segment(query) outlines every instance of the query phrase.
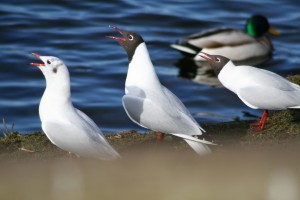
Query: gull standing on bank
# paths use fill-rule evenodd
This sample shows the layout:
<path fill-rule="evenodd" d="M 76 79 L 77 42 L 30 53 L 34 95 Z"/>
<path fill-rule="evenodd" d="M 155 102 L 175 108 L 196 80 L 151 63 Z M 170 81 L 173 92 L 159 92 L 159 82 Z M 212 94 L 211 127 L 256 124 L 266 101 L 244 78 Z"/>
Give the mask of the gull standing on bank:
<path fill-rule="evenodd" d="M 112 160 L 121 157 L 107 141 L 94 121 L 81 111 L 75 108 L 71 102 L 70 79 L 68 70 L 65 64 L 58 58 L 50 56 L 41 56 L 35 53 L 31 54 L 40 60 L 44 63 L 30 63 L 30 64 L 39 68 L 45 76 L 46 82 L 46 87 L 39 106 L 39 113 L 43 131 L 51 142 L 58 147 L 64 150 L 77 155 L 78 156 L 95 158 L 105 160 Z"/>
<path fill-rule="evenodd" d="M 250 66 L 237 66 L 229 59 L 223 56 L 217 55 L 211 55 L 203 52 L 199 55 L 207 60 L 217 75 L 221 83 L 228 89 L 235 93 L 248 107 L 255 109 L 263 109 L 264 111 L 260 121 L 257 123 L 253 124 L 256 128 L 257 131 L 264 129 L 268 114 L 268 110 L 284 110 L 290 108 L 300 109 L 300 86 L 291 82 L 284 78 L 270 71 Z"/>
<path fill-rule="evenodd" d="M 198 124 L 180 100 L 170 91 L 165 87 L 161 85 L 151 61 L 146 45 L 142 37 L 136 33 L 132 32 L 128 32 L 121 30 L 114 26 L 111 26 L 124 37 L 108 36 L 107 37 L 117 40 L 127 53 L 129 62 L 128 71 L 125 86 L 125 94 L 122 100 L 124 109 L 131 120 L 141 126 L 158 132 L 169 134 L 182 138 L 199 154 L 207 154 L 211 151 L 207 144 L 213 144 L 213 143 L 193 137 L 194 136 L 202 135 L 202 131 L 204 131 Z"/>

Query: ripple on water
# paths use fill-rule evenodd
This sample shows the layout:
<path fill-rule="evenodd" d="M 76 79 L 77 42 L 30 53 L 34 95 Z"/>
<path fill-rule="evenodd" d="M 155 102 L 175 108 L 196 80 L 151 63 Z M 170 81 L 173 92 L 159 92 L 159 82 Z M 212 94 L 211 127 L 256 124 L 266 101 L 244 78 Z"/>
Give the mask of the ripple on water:
<path fill-rule="evenodd" d="M 44 55 L 51 55 L 60 57 L 68 66 L 71 74 L 73 102 L 79 108 L 91 116 L 104 131 L 114 131 L 128 129 L 142 129 L 130 121 L 122 108 L 121 99 L 124 93 L 124 83 L 126 76 L 128 63 L 126 52 L 114 41 L 104 37 L 115 33 L 108 25 L 116 25 L 124 29 L 138 32 L 144 37 L 161 82 L 177 95 L 185 104 L 200 123 L 232 120 L 234 115 L 244 119 L 243 111 L 249 112 L 256 115 L 260 115 L 260 111 L 253 110 L 247 107 L 232 93 L 221 87 L 212 87 L 189 80 L 178 75 L 183 71 L 175 65 L 183 57 L 178 53 L 170 48 L 169 44 L 187 35 L 206 29 L 225 26 L 238 27 L 243 28 L 246 18 L 254 13 L 260 13 L 268 16 L 272 25 L 283 34 L 272 38 L 275 49 L 273 58 L 261 67 L 271 70 L 283 75 L 299 73 L 300 56 L 299 37 L 299 13 L 300 3 L 295 1 L 277 1 L 271 0 L 255 1 L 251 0 L 241 1 L 233 0 L 225 2 L 213 1 L 206 1 L 200 2 L 196 0 L 183 1 L 175 0 L 153 1 L 149 0 L 135 1 L 130 0 L 108 1 L 33 1 L 13 0 L 1 3 L 0 12 L 1 37 L 0 98 L 0 117 L 4 116 L 8 124 L 14 122 L 17 130 L 23 132 L 41 130 L 38 114 L 38 105 L 46 83 L 41 72 L 28 64 L 36 59 L 29 54 L 35 52 Z M 184 72 L 191 77 L 200 71 L 186 62 Z"/>

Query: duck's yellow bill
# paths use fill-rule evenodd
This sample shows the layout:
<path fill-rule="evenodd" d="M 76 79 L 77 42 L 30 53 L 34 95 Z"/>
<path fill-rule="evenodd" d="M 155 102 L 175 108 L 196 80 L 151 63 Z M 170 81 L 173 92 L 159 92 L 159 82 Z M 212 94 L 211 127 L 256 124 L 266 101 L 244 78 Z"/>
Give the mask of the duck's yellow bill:
<path fill-rule="evenodd" d="M 273 28 L 271 26 L 268 30 L 268 32 L 274 35 L 280 35 L 280 32 L 279 32 Z"/>

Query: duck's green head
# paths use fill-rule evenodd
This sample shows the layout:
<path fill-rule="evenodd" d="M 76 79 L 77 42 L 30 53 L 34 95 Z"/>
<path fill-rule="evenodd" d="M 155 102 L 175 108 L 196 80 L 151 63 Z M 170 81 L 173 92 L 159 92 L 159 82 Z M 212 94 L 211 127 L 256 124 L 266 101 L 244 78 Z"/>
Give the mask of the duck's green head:
<path fill-rule="evenodd" d="M 271 27 L 266 17 L 265 17 L 261 15 L 254 15 L 246 21 L 246 30 L 247 34 L 251 36 L 256 38 L 261 36 L 267 33 L 268 32 L 274 35 L 278 35 L 280 33 Z"/>

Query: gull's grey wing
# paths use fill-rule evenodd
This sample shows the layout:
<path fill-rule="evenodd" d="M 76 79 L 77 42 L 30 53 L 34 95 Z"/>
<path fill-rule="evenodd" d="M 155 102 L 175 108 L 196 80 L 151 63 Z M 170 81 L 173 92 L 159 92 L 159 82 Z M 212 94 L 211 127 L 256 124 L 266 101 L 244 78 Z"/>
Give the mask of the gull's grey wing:
<path fill-rule="evenodd" d="M 70 152 L 74 153 L 81 156 L 87 157 L 91 157 L 103 159 L 115 159 L 119 157 L 119 155 L 109 144 L 106 140 L 95 140 L 91 138 L 89 134 L 82 130 L 80 127 L 74 126 L 74 124 L 67 124 L 51 122 L 49 123 L 43 124 L 43 130 L 48 137 L 51 141 L 55 141 L 55 145 L 64 150 Z M 62 133 L 60 134 L 50 134 L 52 133 Z"/>
<path fill-rule="evenodd" d="M 149 127 L 145 127 L 142 123 L 141 125 L 140 119 L 142 111 L 143 113 L 143 108 L 144 98 L 140 97 L 133 96 L 129 95 L 124 95 L 122 99 L 122 103 L 126 113 L 131 120 L 135 123 L 145 128 L 147 128 Z"/>
<path fill-rule="evenodd" d="M 264 87 L 272 88 L 276 88 L 280 90 L 287 91 L 300 90 L 300 86 L 289 81 L 283 77 L 273 72 L 263 69 L 261 69 L 249 66 L 239 66 L 235 68 L 234 73 L 234 77 L 239 78 L 239 77 L 243 77 L 244 78 L 239 80 L 239 84 L 252 85 L 252 86 L 257 85 L 266 86 Z M 251 73 L 251 76 L 246 76 Z"/>
<path fill-rule="evenodd" d="M 109 151 L 111 155 L 113 155 L 116 157 L 120 157 L 120 156 L 117 152 L 108 142 L 102 132 L 94 121 L 84 113 L 80 110 L 75 108 L 77 113 L 86 123 L 89 128 L 90 129 L 91 129 L 89 136 L 97 143 L 99 143 L 104 146 L 105 146 L 105 149 Z"/>
<path fill-rule="evenodd" d="M 181 112 L 188 116 L 201 130 L 205 132 L 205 131 L 197 122 L 193 117 L 185 106 L 175 94 L 174 94 L 169 90 L 166 87 L 162 86 L 162 90 L 165 95 L 167 98 L 171 106 L 177 109 Z"/>
<path fill-rule="evenodd" d="M 88 125 L 91 130 L 93 130 L 94 136 L 95 137 L 99 137 L 105 139 L 104 136 L 103 136 L 101 131 L 97 125 L 93 120 L 80 110 L 75 108 L 76 113 L 77 113 L 84 122 Z"/>
<path fill-rule="evenodd" d="M 285 109 L 291 107 L 300 106 L 300 90 L 293 90 L 290 88 L 292 90 L 283 90 L 278 88 L 274 88 L 265 86 L 248 86 L 250 87 L 246 87 L 240 88 L 237 92 L 237 94 L 242 101 L 247 105 L 252 108 L 256 109 L 258 108 L 263 109 L 278 110 Z"/>
<path fill-rule="evenodd" d="M 122 101 L 123 99 L 123 105 L 126 112 L 130 119 L 136 123 L 144 127 L 155 131 L 159 131 L 165 133 L 181 133 L 189 135 L 202 135 L 201 131 L 198 126 L 186 113 L 182 112 L 178 112 L 176 107 L 172 107 L 177 103 L 172 102 L 172 105 L 162 104 L 157 104 L 150 99 L 146 98 L 137 97 L 129 95 L 124 95 Z M 168 106 L 167 112 L 164 106 Z M 169 110 L 168 108 L 172 108 L 173 111 Z"/>

